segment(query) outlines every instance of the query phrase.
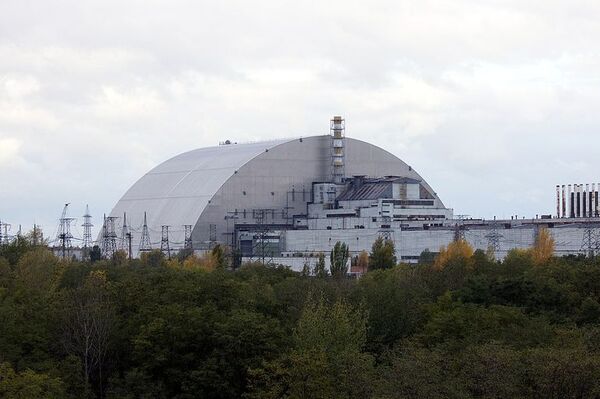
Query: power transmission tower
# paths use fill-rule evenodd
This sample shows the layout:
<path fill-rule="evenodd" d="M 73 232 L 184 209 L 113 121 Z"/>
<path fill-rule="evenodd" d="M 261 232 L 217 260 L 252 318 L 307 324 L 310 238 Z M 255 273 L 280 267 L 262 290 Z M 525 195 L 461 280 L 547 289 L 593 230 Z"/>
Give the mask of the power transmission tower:
<path fill-rule="evenodd" d="M 162 225 L 161 228 L 161 245 L 160 249 L 167 257 L 169 260 L 171 257 L 169 241 L 169 226 L 167 225 Z"/>
<path fill-rule="evenodd" d="M 84 222 L 82 225 L 83 229 L 84 227 L 83 238 L 83 248 L 85 249 L 89 248 L 92 244 L 92 234 L 91 229 L 94 225 L 90 222 L 92 217 L 90 214 L 88 205 L 86 205 L 86 211 L 84 215 L 83 216 Z"/>
<path fill-rule="evenodd" d="M 378 232 L 380 237 L 381 237 L 386 241 L 391 240 L 389 241 L 393 241 L 393 235 L 394 231 L 391 227 L 391 218 L 388 216 L 383 216 L 382 219 L 383 223 L 380 227 L 379 231 Z"/>
<path fill-rule="evenodd" d="M 128 258 L 131 259 L 132 259 L 132 233 L 130 232 L 128 232 L 126 236 L 127 242 L 127 248 Z"/>
<path fill-rule="evenodd" d="M 59 241 L 63 260 L 67 258 L 72 247 L 72 241 L 71 241 L 73 237 L 70 230 L 71 224 L 75 219 L 67 217 L 69 202 L 64 205 L 63 211 L 59 220 L 59 227 L 57 235 L 57 241 Z"/>
<path fill-rule="evenodd" d="M 7 223 L 4 223 L 0 221 L 0 244 L 3 245 L 8 245 L 9 243 L 9 237 L 8 232 L 10 228 L 11 225 Z"/>
<path fill-rule="evenodd" d="M 583 228 L 583 235 L 581 248 L 581 252 L 583 252 L 589 257 L 593 257 L 600 254 L 600 232 L 598 228 L 592 224 L 585 224 Z"/>
<path fill-rule="evenodd" d="M 141 236 L 139 248 L 139 252 L 147 252 L 152 250 L 147 222 L 147 216 L 145 211 L 144 213 L 144 219 Z"/>
<path fill-rule="evenodd" d="M 503 237 L 503 235 L 499 232 L 499 228 L 498 224 L 494 222 L 490 225 L 491 229 L 491 232 L 484 236 L 488 241 L 488 251 L 495 255 L 497 254 L 500 249 L 500 242 Z"/>
<path fill-rule="evenodd" d="M 275 209 L 260 208 L 253 210 L 253 218 L 255 219 L 256 223 L 255 233 L 253 237 L 255 244 L 253 245 L 252 258 L 256 254 L 259 256 L 260 260 L 263 265 L 272 263 L 274 249 L 271 242 L 273 238 L 271 230 L 267 219 L 269 214 L 273 217 Z"/>
<path fill-rule="evenodd" d="M 456 215 L 458 221 L 455 225 L 454 232 L 454 239 L 453 237 L 454 242 L 463 241 L 467 240 L 466 239 L 465 234 L 466 227 L 464 224 L 464 219 L 469 216 L 467 215 Z"/>
<path fill-rule="evenodd" d="M 121 230 L 121 234 L 119 242 L 119 250 L 121 250 L 127 252 L 129 247 L 128 244 L 129 228 L 127 222 L 127 216 L 125 212 L 124 211 L 123 217 L 123 221 Z"/>
<path fill-rule="evenodd" d="M 36 247 L 42 242 L 43 242 L 43 236 L 41 232 L 38 228 L 36 224 L 33 225 L 32 242 L 33 246 Z"/>
<path fill-rule="evenodd" d="M 184 225 L 184 250 L 193 250 L 192 235 L 192 225 Z"/>
<path fill-rule="evenodd" d="M 117 249 L 117 236 L 115 228 L 115 221 L 119 218 L 110 216 L 108 217 L 104 216 L 103 236 L 102 247 L 102 253 L 105 258 L 112 258 Z"/>

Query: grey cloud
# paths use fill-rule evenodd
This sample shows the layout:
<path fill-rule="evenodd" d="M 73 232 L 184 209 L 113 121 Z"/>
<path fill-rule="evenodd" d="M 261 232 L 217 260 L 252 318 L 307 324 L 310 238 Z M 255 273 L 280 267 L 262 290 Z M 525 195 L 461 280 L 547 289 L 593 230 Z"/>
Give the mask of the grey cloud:
<path fill-rule="evenodd" d="M 559 183 L 598 180 L 594 166 L 600 154 L 598 133 L 599 74 L 600 5 L 595 1 L 380 1 L 372 2 L 220 1 L 108 1 L 4 1 L 0 6 L 0 178 L 3 188 L 0 194 L 0 218 L 15 223 L 42 223 L 50 233 L 63 203 L 71 202 L 76 217 L 88 202 L 98 220 L 137 178 L 157 163 L 183 151 L 229 138 L 241 141 L 326 133 L 332 114 L 346 115 L 348 135 L 376 143 L 406 160 L 431 182 L 444 201 L 461 213 L 482 216 L 550 213 L 553 208 L 553 185 Z"/>

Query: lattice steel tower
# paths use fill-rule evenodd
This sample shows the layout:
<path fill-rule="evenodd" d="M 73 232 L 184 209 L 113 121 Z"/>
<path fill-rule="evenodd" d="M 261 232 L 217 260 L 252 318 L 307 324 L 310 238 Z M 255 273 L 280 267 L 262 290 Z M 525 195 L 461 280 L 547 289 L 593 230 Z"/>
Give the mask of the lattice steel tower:
<path fill-rule="evenodd" d="M 8 232 L 11 225 L 7 223 L 4 223 L 0 221 L 0 245 L 8 245 L 9 243 L 9 237 Z"/>
<path fill-rule="evenodd" d="M 184 249 L 187 250 L 191 250 L 193 249 L 192 236 L 192 225 L 184 225 Z"/>
<path fill-rule="evenodd" d="M 123 219 L 121 231 L 121 235 L 119 241 L 119 250 L 125 251 L 128 252 L 129 245 L 128 244 L 129 231 L 129 227 L 127 223 L 127 216 L 125 212 L 124 211 L 123 218 Z"/>
<path fill-rule="evenodd" d="M 94 226 L 91 222 L 92 217 L 90 214 L 88 205 L 86 205 L 86 211 L 84 215 L 83 216 L 84 222 L 82 226 L 84 230 L 83 235 L 83 242 L 82 244 L 84 249 L 91 247 L 92 243 L 92 235 L 91 228 Z"/>
<path fill-rule="evenodd" d="M 169 226 L 167 225 L 162 225 L 161 228 L 161 245 L 160 249 L 167 257 L 169 260 L 171 257 L 170 247 L 169 240 Z"/>
<path fill-rule="evenodd" d="M 588 257 L 592 257 L 600 255 L 600 231 L 595 225 L 591 224 L 585 224 L 584 227 L 581 249 L 580 250 L 585 253 Z"/>
<path fill-rule="evenodd" d="M 60 244 L 61 251 L 63 260 L 69 256 L 70 250 L 72 247 L 72 241 L 71 241 L 73 237 L 70 230 L 71 228 L 71 223 L 76 219 L 67 217 L 69 202 L 64 205 L 63 211 L 59 220 L 59 226 L 57 234 L 57 240 Z"/>
<path fill-rule="evenodd" d="M 145 211 L 144 213 L 144 219 L 141 236 L 139 248 L 138 252 L 147 252 L 152 250 L 147 222 L 147 216 Z"/>
<path fill-rule="evenodd" d="M 484 236 L 488 241 L 488 250 L 496 256 L 500 248 L 500 243 L 503 236 L 499 231 L 499 225 L 495 222 L 490 225 L 491 229 L 491 232 Z"/>
<path fill-rule="evenodd" d="M 108 217 L 104 216 L 103 234 L 102 249 L 102 253 L 105 258 L 111 258 L 117 250 L 117 236 L 115 226 L 115 221 L 119 218 L 110 216 Z"/>

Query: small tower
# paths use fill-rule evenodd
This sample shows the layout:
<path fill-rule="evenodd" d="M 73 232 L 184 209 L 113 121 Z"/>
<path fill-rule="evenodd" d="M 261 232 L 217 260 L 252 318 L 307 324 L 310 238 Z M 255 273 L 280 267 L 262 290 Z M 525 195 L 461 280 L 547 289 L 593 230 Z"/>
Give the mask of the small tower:
<path fill-rule="evenodd" d="M 345 120 L 340 116 L 334 116 L 330 123 L 331 149 L 331 181 L 335 183 L 342 183 L 345 176 Z"/>
<path fill-rule="evenodd" d="M 67 217 L 69 202 L 64 205 L 63 211 L 59 220 L 59 227 L 56 239 L 60 244 L 62 258 L 65 259 L 69 257 L 72 246 L 72 241 L 71 241 L 73 237 L 70 230 L 71 228 L 71 223 L 76 219 Z"/>
<path fill-rule="evenodd" d="M 162 225 L 161 228 L 161 252 L 163 252 L 167 257 L 169 260 L 171 257 L 169 239 L 169 226 L 167 225 Z"/>
<path fill-rule="evenodd" d="M 187 250 L 191 250 L 193 249 L 192 238 L 192 225 L 184 225 L 184 249 Z"/>
<path fill-rule="evenodd" d="M 144 219 L 141 236 L 139 248 L 139 252 L 147 252 L 152 250 L 147 222 L 147 216 L 145 211 L 144 213 Z"/>
<path fill-rule="evenodd" d="M 128 252 L 128 246 L 129 248 L 128 241 L 129 231 L 129 227 L 127 223 L 127 217 L 126 212 L 124 212 L 123 217 L 123 221 L 121 230 L 121 234 L 119 242 L 119 250 L 123 251 Z"/>
<path fill-rule="evenodd" d="M 94 225 L 90 222 L 92 217 L 90 214 L 88 205 L 86 205 L 86 211 L 84 215 L 83 216 L 84 222 L 82 225 L 83 229 L 84 227 L 83 238 L 83 242 L 82 244 L 84 249 L 91 247 L 92 243 L 92 234 L 91 229 Z"/>
<path fill-rule="evenodd" d="M 115 228 L 115 222 L 118 217 L 108 217 L 104 216 L 103 233 L 102 249 L 102 253 L 105 258 L 112 258 L 117 249 L 117 236 Z"/>

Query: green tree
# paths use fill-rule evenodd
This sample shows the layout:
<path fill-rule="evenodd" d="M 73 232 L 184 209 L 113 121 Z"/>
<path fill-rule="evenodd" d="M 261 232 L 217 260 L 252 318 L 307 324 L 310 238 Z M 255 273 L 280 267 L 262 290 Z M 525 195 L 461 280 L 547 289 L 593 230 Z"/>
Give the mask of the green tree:
<path fill-rule="evenodd" d="M 338 241 L 334 246 L 330 254 L 330 267 L 331 275 L 336 278 L 341 278 L 347 275 L 348 268 L 349 250 L 348 245 L 342 242 Z"/>
<path fill-rule="evenodd" d="M 227 256 L 225 252 L 225 249 L 219 244 L 218 244 L 212 249 L 211 254 L 216 264 L 216 268 L 221 269 L 225 269 L 228 265 Z"/>
<path fill-rule="evenodd" d="M 393 267 L 396 265 L 397 261 L 395 253 L 395 249 L 394 242 L 390 240 L 384 240 L 383 237 L 378 237 L 374 242 L 372 246 L 371 252 L 369 256 L 369 270 L 384 269 L 388 269 Z"/>
<path fill-rule="evenodd" d="M 148 252 L 142 252 L 140 259 L 141 263 L 145 266 L 154 267 L 158 267 L 165 266 L 166 260 L 164 253 L 158 249 L 153 250 Z"/>
<path fill-rule="evenodd" d="M 436 256 L 436 253 L 432 252 L 427 248 L 426 247 L 421 253 L 419 257 L 419 264 L 425 265 L 429 265 L 433 264 Z"/>
<path fill-rule="evenodd" d="M 315 272 L 314 272 L 316 277 L 322 279 L 326 277 L 327 277 L 327 272 L 325 262 L 325 256 L 323 253 L 319 253 L 317 262 L 315 266 Z"/>
<path fill-rule="evenodd" d="M 266 364 L 264 368 L 251 371 L 253 383 L 250 398 L 274 398 L 278 397 L 297 398 L 365 398 L 370 396 L 373 391 L 374 365 L 372 356 L 362 351 L 366 338 L 366 316 L 362 310 L 356 310 L 340 299 L 331 306 L 322 298 L 316 301 L 311 299 L 306 305 L 301 317 L 294 332 L 294 348 L 289 355 L 285 355 L 276 361 Z"/>
<path fill-rule="evenodd" d="M 0 397 L 14 399 L 29 399 L 33 398 L 40 399 L 54 399 L 67 397 L 61 380 L 43 373 L 37 373 L 31 370 L 26 370 L 19 373 L 15 372 L 8 363 L 0 363 Z"/>

